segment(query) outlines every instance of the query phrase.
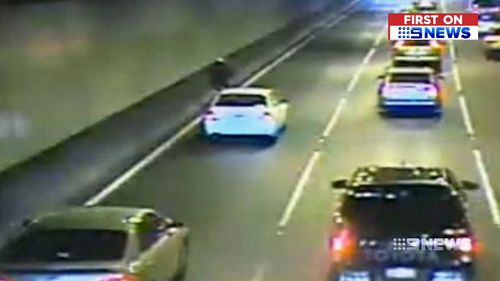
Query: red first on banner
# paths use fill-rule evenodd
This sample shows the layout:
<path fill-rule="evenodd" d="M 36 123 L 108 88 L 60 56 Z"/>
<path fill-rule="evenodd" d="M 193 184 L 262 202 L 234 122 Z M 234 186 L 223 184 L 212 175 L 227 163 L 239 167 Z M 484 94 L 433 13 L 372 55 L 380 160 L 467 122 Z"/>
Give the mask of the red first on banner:
<path fill-rule="evenodd" d="M 478 13 L 430 13 L 422 14 L 400 13 L 390 13 L 389 15 L 388 22 L 389 26 L 449 26 L 478 26 Z"/>

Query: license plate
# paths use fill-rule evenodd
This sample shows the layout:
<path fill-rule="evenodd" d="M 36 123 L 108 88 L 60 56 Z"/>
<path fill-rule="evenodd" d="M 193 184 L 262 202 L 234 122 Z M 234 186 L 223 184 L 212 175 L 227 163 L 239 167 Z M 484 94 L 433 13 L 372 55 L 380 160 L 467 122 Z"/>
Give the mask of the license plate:
<path fill-rule="evenodd" d="M 427 49 L 414 49 L 412 53 L 411 51 L 412 54 L 417 55 L 422 55 L 427 54 Z"/>
<path fill-rule="evenodd" d="M 408 279 L 415 278 L 417 277 L 417 273 L 416 269 L 412 268 L 405 268 L 401 267 L 399 268 L 390 268 L 385 270 L 385 274 L 387 278 L 402 279 Z"/>

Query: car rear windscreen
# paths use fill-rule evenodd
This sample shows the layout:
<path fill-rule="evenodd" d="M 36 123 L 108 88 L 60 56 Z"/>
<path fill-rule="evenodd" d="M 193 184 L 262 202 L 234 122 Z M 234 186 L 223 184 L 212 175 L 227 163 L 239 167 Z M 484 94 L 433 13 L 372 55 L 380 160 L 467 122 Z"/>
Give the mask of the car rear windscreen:
<path fill-rule="evenodd" d="M 0 261 L 4 262 L 25 263 L 64 262 L 114 261 L 123 258 L 127 240 L 127 233 L 122 231 L 102 230 L 72 230 L 34 230 L 26 233 L 16 240 L 9 243 L 7 245 L 0 254 Z"/>
<path fill-rule="evenodd" d="M 399 233 L 432 232 L 441 230 L 452 227 L 456 224 L 462 222 L 465 217 L 464 210 L 457 195 L 453 195 L 449 189 L 438 186 L 418 185 L 405 185 L 404 189 L 400 187 L 375 186 L 365 189 L 361 189 L 348 196 L 343 205 L 341 211 L 343 215 L 364 233 L 375 235 L 391 235 Z"/>
<path fill-rule="evenodd" d="M 410 61 L 402 60 L 394 60 L 393 65 L 395 67 L 415 67 L 419 68 L 426 67 L 434 68 L 439 65 L 439 61 L 423 60 Z"/>
<path fill-rule="evenodd" d="M 431 83 L 429 74 L 421 73 L 392 73 L 390 77 L 390 82 L 393 83 Z"/>
<path fill-rule="evenodd" d="M 406 40 L 408 41 L 404 41 L 404 46 L 428 46 L 430 45 L 430 41 L 426 40 Z"/>
<path fill-rule="evenodd" d="M 259 95 L 237 94 L 228 94 L 224 95 L 221 95 L 218 100 L 217 100 L 215 105 L 218 106 L 247 106 L 266 105 L 266 100 L 265 96 Z"/>
<path fill-rule="evenodd" d="M 479 20 L 482 21 L 489 21 L 494 22 L 500 20 L 500 16 L 497 15 L 499 14 L 493 13 L 481 13 L 479 16 Z"/>

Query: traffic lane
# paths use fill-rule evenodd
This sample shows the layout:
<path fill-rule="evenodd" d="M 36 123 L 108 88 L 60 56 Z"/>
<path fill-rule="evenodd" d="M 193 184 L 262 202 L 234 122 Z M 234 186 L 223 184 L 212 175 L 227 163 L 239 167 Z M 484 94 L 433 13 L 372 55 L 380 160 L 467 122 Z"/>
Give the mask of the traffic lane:
<path fill-rule="evenodd" d="M 468 41 L 456 42 L 459 71 L 463 86 L 463 92 L 466 99 L 471 117 L 471 121 L 475 130 L 475 147 L 481 150 L 490 182 L 495 193 L 495 201 L 499 199 L 499 190 L 500 176 L 496 172 L 500 167 L 500 148 L 498 144 L 500 137 L 498 130 L 498 122 L 496 121 L 498 114 L 498 105 L 500 101 L 498 94 L 498 78 L 500 74 L 500 65 L 496 62 L 487 61 L 484 55 L 483 49 L 480 42 Z M 500 261 L 498 244 L 500 244 L 499 238 L 500 230 L 498 228 L 485 228 L 482 234 L 496 246 L 490 249 L 490 244 L 484 245 L 484 251 L 490 252 L 495 250 L 494 257 L 487 261 L 489 268 L 495 268 L 495 263 Z M 488 277 L 493 278 L 500 276 L 500 269 L 496 270 L 492 270 Z M 487 206 L 487 201 L 482 203 Z"/>
<path fill-rule="evenodd" d="M 154 207 L 162 212 L 187 223 L 192 230 L 193 237 L 190 272 L 187 280 L 222 280 L 249 279 L 266 261 L 266 252 L 274 246 L 273 231 L 276 222 L 309 152 L 315 144 L 315 135 L 319 134 L 327 118 L 364 55 L 373 41 L 373 35 L 380 26 L 372 23 L 381 19 L 380 15 L 372 13 L 359 13 L 312 41 L 311 44 L 263 78 L 258 84 L 268 85 L 281 89 L 292 104 L 288 130 L 276 145 L 268 148 L 239 143 L 209 144 L 200 138 L 198 132 L 192 132 L 182 141 L 139 175 L 128 182 L 119 190 L 105 200 L 104 205 L 125 205 Z M 331 44 L 330 51 L 324 47 Z"/>
<path fill-rule="evenodd" d="M 491 61 L 487 61 L 485 57 L 483 48 L 480 42 L 468 41 L 463 42 L 457 42 L 457 46 L 458 64 L 459 68 L 465 95 L 469 108 L 473 125 L 475 129 L 478 146 L 483 150 L 486 164 L 489 171 L 489 175 L 498 197 L 499 191 L 500 175 L 494 172 L 500 170 L 500 146 L 498 146 L 500 138 L 500 133 L 498 123 L 498 106 L 500 103 L 499 87 L 500 83 L 497 78 L 500 77 L 500 62 Z"/>
<path fill-rule="evenodd" d="M 377 76 L 388 62 L 387 46 L 375 54 L 373 61 L 365 71 L 353 93 L 348 98 L 345 110 L 341 116 L 338 125 L 334 129 L 320 160 L 305 189 L 304 194 L 284 235 L 276 238 L 280 246 L 274 255 L 277 262 L 269 280 L 303 280 L 307 276 L 315 276 L 309 280 L 323 280 L 328 271 L 329 259 L 326 246 L 328 235 L 331 229 L 331 215 L 338 202 L 338 194 L 330 190 L 330 182 L 335 179 L 344 178 L 350 175 L 356 167 L 369 164 L 390 165 L 399 165 L 402 160 L 415 164 L 447 166 L 454 170 L 457 174 L 466 179 L 477 179 L 470 143 L 464 133 L 458 101 L 455 93 L 451 93 L 445 108 L 443 120 L 407 119 L 387 119 L 379 117 L 376 108 L 376 94 Z M 484 205 L 485 197 L 482 191 L 470 192 L 468 197 L 471 205 L 471 218 L 480 239 L 486 246 L 480 258 L 480 277 L 476 280 L 490 280 L 499 273 L 493 265 L 499 261 L 496 252 L 500 250 L 488 208 Z M 449 69 L 451 63 L 447 59 L 445 72 Z M 446 82 L 452 90 L 452 82 L 449 77 Z M 293 251 L 292 256 L 285 253 Z"/>

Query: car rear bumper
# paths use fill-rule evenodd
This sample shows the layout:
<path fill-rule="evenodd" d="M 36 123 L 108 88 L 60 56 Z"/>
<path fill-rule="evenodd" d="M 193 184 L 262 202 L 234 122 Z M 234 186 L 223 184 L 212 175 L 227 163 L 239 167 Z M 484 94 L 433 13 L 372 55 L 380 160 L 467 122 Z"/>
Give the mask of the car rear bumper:
<path fill-rule="evenodd" d="M 205 134 L 209 136 L 216 135 L 239 136 L 277 136 L 281 129 L 279 124 L 275 122 L 253 122 L 250 124 L 239 125 L 237 124 L 230 124 L 226 122 L 219 120 L 214 121 L 204 120 L 202 124 L 203 129 Z"/>
<path fill-rule="evenodd" d="M 424 116 L 431 115 L 433 116 L 441 114 L 442 108 L 440 104 L 434 101 L 382 101 L 380 104 L 380 108 L 382 113 L 393 115 L 408 116 Z"/>
<path fill-rule="evenodd" d="M 336 281 L 369 281 L 392 280 L 432 281 L 472 281 L 474 277 L 474 272 L 467 267 L 459 268 L 461 267 L 451 268 L 428 268 L 424 269 L 422 268 L 416 269 L 411 267 L 401 266 L 394 266 L 396 267 L 378 268 L 346 268 L 333 272 L 329 280 Z M 415 274 L 414 278 L 409 278 L 409 276 Z"/>

